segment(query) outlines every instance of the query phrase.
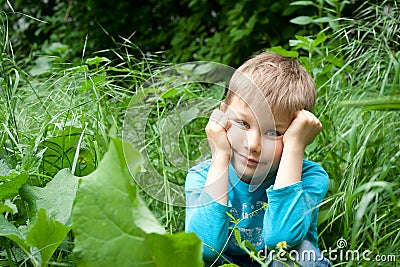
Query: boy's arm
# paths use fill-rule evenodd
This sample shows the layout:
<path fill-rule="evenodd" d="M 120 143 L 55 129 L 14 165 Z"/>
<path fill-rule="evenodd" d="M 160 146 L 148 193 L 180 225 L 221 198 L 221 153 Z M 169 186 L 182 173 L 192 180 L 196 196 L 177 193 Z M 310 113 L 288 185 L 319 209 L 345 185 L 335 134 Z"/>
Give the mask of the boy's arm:
<path fill-rule="evenodd" d="M 203 191 L 207 193 L 220 204 L 227 205 L 228 197 L 228 169 L 232 153 L 231 149 L 231 145 L 228 139 L 227 131 L 231 125 L 227 116 L 220 110 L 215 109 L 213 112 L 205 129 L 212 153 L 212 160 Z"/>
<path fill-rule="evenodd" d="M 283 150 L 274 186 L 275 190 L 301 181 L 302 167 L 304 152 L 306 146 L 310 144 L 321 130 L 322 129 L 322 125 L 318 119 L 310 112 L 305 110 L 299 110 L 296 114 L 294 119 L 283 136 Z"/>
<path fill-rule="evenodd" d="M 328 176 L 324 169 L 317 163 L 309 161 L 303 161 L 302 177 L 301 181 L 279 189 L 271 188 L 267 189 L 268 205 L 264 217 L 263 236 L 265 243 L 269 248 L 274 249 L 277 244 L 282 241 L 286 241 L 289 247 L 293 247 L 306 238 L 317 246 L 317 232 L 318 210 L 320 204 L 327 193 L 329 180 Z"/>
<path fill-rule="evenodd" d="M 229 120 L 221 110 L 214 110 L 206 127 L 206 132 L 212 153 L 212 160 L 208 169 L 200 168 L 189 171 L 186 181 L 185 189 L 187 205 L 186 212 L 186 220 L 185 227 L 187 232 L 194 232 L 203 240 L 203 257 L 207 260 L 214 260 L 224 249 L 224 245 L 228 237 L 229 218 L 226 213 L 228 210 L 227 204 L 228 200 L 228 170 L 231 157 L 231 146 L 228 138 L 227 131 L 230 126 Z"/>
<path fill-rule="evenodd" d="M 295 118 L 286 131 L 283 137 L 283 150 L 274 186 L 267 191 L 269 205 L 265 214 L 263 234 L 266 245 L 274 249 L 276 244 L 281 241 L 286 241 L 289 246 L 293 246 L 304 239 L 309 230 L 311 225 L 316 218 L 316 207 L 326 194 L 328 177 L 325 171 L 317 164 L 311 166 L 303 166 L 303 161 L 304 151 L 307 145 L 311 143 L 320 131 L 322 126 L 318 119 L 312 113 L 302 110 L 297 112 Z"/>

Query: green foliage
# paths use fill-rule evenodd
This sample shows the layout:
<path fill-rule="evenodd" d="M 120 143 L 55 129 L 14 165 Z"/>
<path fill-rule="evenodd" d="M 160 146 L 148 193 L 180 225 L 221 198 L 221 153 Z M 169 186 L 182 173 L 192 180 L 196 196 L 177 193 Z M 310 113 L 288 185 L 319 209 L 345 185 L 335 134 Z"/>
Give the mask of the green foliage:
<path fill-rule="evenodd" d="M 37 213 L 36 220 L 30 230 L 26 236 L 26 244 L 30 246 L 33 260 L 35 266 L 46 266 L 55 251 L 64 239 L 69 231 L 71 227 L 66 226 L 62 223 L 47 215 L 45 209 L 40 209 Z"/>
<path fill-rule="evenodd" d="M 0 235 L 8 238 L 15 242 L 25 254 L 26 259 L 30 259 L 35 266 L 46 266 L 55 251 L 61 243 L 66 237 L 71 228 L 70 219 L 72 207 L 72 202 L 74 198 L 77 184 L 77 179 L 71 175 L 69 171 L 63 170 L 56 177 L 43 188 L 39 188 L 25 185 L 21 194 L 28 202 L 32 204 L 32 209 L 27 224 L 17 227 L 11 223 L 2 215 L 0 217 Z"/>
<path fill-rule="evenodd" d="M 23 173 L 18 175 L 14 174 L 13 174 L 9 176 L 4 176 L 0 177 L 1 184 L 0 185 L 0 200 L 8 199 L 12 198 L 17 195 L 18 195 L 19 191 L 19 190 L 27 181 L 28 175 L 25 173 Z"/>
<path fill-rule="evenodd" d="M 51 137 L 44 139 L 39 145 L 39 149 L 43 149 L 44 151 L 40 167 L 45 175 L 53 176 L 60 170 L 64 168 L 72 168 L 75 162 L 78 166 L 75 173 L 80 176 L 86 175 L 92 172 L 95 168 L 95 160 L 93 155 L 89 149 L 84 147 L 80 147 L 79 152 L 78 159 L 75 161 L 75 155 L 80 144 L 81 135 L 84 134 L 81 128 L 71 127 L 66 127 L 62 130 L 54 130 Z"/>
<path fill-rule="evenodd" d="M 29 204 L 29 209 L 31 213 L 30 217 L 33 217 L 42 209 L 46 210 L 52 218 L 68 226 L 71 226 L 71 218 L 72 203 L 73 203 L 78 185 L 78 179 L 72 175 L 68 169 L 63 169 L 57 173 L 51 181 L 47 183 L 45 187 L 43 188 L 32 186 L 26 184 L 21 188 L 20 193 L 21 197 Z"/>
<path fill-rule="evenodd" d="M 312 16 L 308 16 L 302 15 L 292 19 L 290 22 L 300 25 L 308 25 L 313 24 L 318 25 L 321 29 L 325 28 L 322 25 L 328 23 L 329 27 L 335 30 L 338 26 L 337 18 L 340 18 L 346 6 L 350 4 L 350 1 L 345 0 L 343 1 L 295 1 L 290 3 L 291 6 L 296 6 L 307 7 L 313 9 L 317 11 Z"/>
<path fill-rule="evenodd" d="M 363 107 L 365 111 L 366 110 L 388 110 L 386 111 L 394 110 L 400 110 L 400 99 L 398 98 L 394 98 L 390 99 L 386 98 L 381 98 L 383 99 L 374 99 L 366 100 L 354 101 L 350 101 L 342 102 L 341 105 L 346 106 Z"/>
<path fill-rule="evenodd" d="M 237 1 L 233 2 L 217 1 L 211 5 L 206 1 L 199 1 L 193 0 L 188 5 L 189 15 L 183 16 L 178 20 L 174 21 L 175 26 L 173 39 L 171 41 L 171 49 L 166 51 L 168 56 L 172 56 L 174 61 L 182 62 L 193 59 L 214 61 L 235 66 L 240 64 L 251 55 L 266 47 L 284 43 L 299 29 L 295 25 L 288 23 L 289 17 L 296 9 L 289 6 L 289 1 Z"/>
<path fill-rule="evenodd" d="M 233 2 L 217 0 L 210 1 L 198 0 L 175 1 L 177 0 L 159 1 L 152 0 L 140 3 L 136 1 L 118 1 L 114 2 L 89 0 L 64 2 L 59 0 L 44 1 L 18 0 L 6 5 L 6 11 L 17 11 L 8 15 L 18 29 L 12 37 L 17 46 L 17 51 L 21 50 L 22 54 L 29 54 L 37 66 L 32 70 L 38 72 L 48 69 L 49 62 L 65 63 L 72 60 L 77 64 L 81 63 L 82 54 L 89 54 L 112 47 L 117 43 L 125 43 L 128 39 L 145 52 L 157 53 L 161 50 L 168 61 L 183 62 L 191 60 L 207 60 L 237 66 L 250 56 L 268 47 L 281 45 L 286 46 L 289 39 L 295 34 L 305 34 L 302 26 L 307 26 L 307 32 L 316 32 L 322 29 L 321 24 L 337 25 L 336 19 L 344 12 L 350 12 L 353 8 L 349 1 L 296 1 L 282 0 L 278 1 L 242 0 Z M 17 40 L 27 39 L 33 48 L 31 52 Z M 118 58 L 112 53 L 107 53 L 107 58 Z M 135 57 L 142 57 L 141 51 L 135 51 Z M 51 50 L 52 58 L 47 56 Z"/>
<path fill-rule="evenodd" d="M 44 265 L 51 261 L 69 265 L 73 263 L 71 257 L 73 235 L 68 231 L 71 227 L 70 213 L 77 186 L 77 179 L 72 174 L 84 176 L 92 172 L 97 166 L 108 147 L 108 130 L 113 124 L 119 128 L 115 135 L 120 135 L 122 117 L 131 97 L 136 89 L 136 85 L 143 81 L 149 74 L 143 71 L 150 62 L 139 62 L 131 55 L 127 54 L 118 56 L 130 58 L 125 65 L 118 65 L 108 68 L 109 60 L 104 57 L 89 58 L 86 63 L 78 67 L 67 65 L 62 68 L 54 61 L 48 61 L 49 65 L 39 71 L 32 71 L 28 74 L 18 68 L 6 52 L 10 50 L 3 50 L 1 69 L 2 92 L 7 98 L 0 98 L 0 103 L 4 111 L 0 133 L 3 149 L 1 153 L 1 179 L 0 183 L 2 196 L 0 208 L 2 212 L 1 236 L 8 239 L 1 238 L 2 249 L 0 253 L 2 259 L 6 258 L 9 265 L 16 263 L 39 265 Z M 188 256 L 179 248 L 181 243 L 201 249 L 196 238 L 189 235 L 178 235 L 172 238 L 163 236 L 148 236 L 148 245 L 155 249 L 154 244 L 167 243 L 180 260 Z M 155 251 L 152 255 L 163 261 L 164 257 Z M 43 229 L 54 229 L 50 233 L 40 234 Z M 201 253 L 196 253 L 199 260 Z M 67 167 L 70 171 L 61 170 Z M 5 49 L 11 49 L 6 44 Z M 128 45 L 124 49 L 131 49 Z M 32 70 L 39 66 L 34 65 Z"/>
<path fill-rule="evenodd" d="M 16 227 L 3 216 L 0 216 L 0 236 L 6 237 L 13 241 L 23 250 L 34 266 L 46 266 L 55 251 L 66 237 L 72 226 L 75 234 L 75 247 L 74 251 L 77 263 L 83 266 L 94 266 L 117 263 L 122 266 L 134 264 L 140 266 L 202 266 L 201 251 L 201 241 L 193 234 L 182 233 L 173 235 L 165 234 L 163 228 L 153 216 L 139 196 L 131 172 L 137 169 L 141 162 L 140 154 L 129 144 L 113 138 L 108 150 L 95 172 L 83 178 L 78 190 L 78 178 L 74 176 L 67 170 L 62 170 L 43 188 L 25 185 L 20 194 L 30 205 L 31 212 L 30 221 L 26 226 Z M 73 210 L 73 224 L 70 220 L 73 200 L 75 202 Z"/>

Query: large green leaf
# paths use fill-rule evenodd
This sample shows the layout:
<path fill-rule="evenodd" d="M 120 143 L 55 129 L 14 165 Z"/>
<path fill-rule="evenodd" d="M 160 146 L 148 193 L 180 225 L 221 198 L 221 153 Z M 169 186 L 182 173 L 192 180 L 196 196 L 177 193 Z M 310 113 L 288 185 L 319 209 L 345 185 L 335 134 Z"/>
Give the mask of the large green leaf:
<path fill-rule="evenodd" d="M 74 256 L 79 266 L 166 266 L 170 267 L 203 266 L 201 256 L 202 245 L 200 239 L 193 234 L 182 233 L 175 235 L 165 234 L 163 228 L 148 209 L 139 195 L 131 174 L 129 170 L 137 170 L 141 162 L 141 155 L 129 144 L 113 138 L 107 152 L 96 170 L 88 176 L 83 178 L 77 194 L 73 210 L 73 230 L 75 238 Z"/>
<path fill-rule="evenodd" d="M 21 188 L 20 193 L 24 200 L 28 202 L 30 206 L 32 214 L 32 218 L 42 208 L 46 210 L 48 214 L 54 218 L 54 220 L 58 221 L 66 225 L 71 225 L 71 218 L 72 205 L 75 198 L 76 192 L 78 185 L 78 178 L 72 175 L 69 169 L 65 169 L 58 172 L 52 180 L 46 184 L 47 185 L 43 188 L 25 185 Z"/>
<path fill-rule="evenodd" d="M 46 266 L 49 260 L 54 252 L 64 239 L 69 231 L 71 227 L 63 224 L 57 221 L 50 216 L 47 215 L 45 209 L 40 209 L 37 214 L 35 223 L 31 227 L 29 232 L 26 237 L 27 244 L 31 247 L 31 253 L 36 266 Z"/>
<path fill-rule="evenodd" d="M 199 246 L 199 238 L 193 233 L 177 233 L 179 234 L 171 235 L 167 234 L 163 235 L 155 234 L 151 234 L 146 236 L 146 244 L 153 258 L 154 262 L 151 266 L 163 267 L 180 266 L 203 266 L 202 259 L 202 253 L 201 246 Z"/>

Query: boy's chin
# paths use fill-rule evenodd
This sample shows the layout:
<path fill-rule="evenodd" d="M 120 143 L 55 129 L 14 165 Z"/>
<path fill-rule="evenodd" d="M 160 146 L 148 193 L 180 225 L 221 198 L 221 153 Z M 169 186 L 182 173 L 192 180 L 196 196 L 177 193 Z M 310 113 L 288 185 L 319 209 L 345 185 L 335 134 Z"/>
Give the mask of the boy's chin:
<path fill-rule="evenodd" d="M 239 175 L 238 173 L 238 178 L 239 176 L 240 180 L 248 184 L 256 185 L 257 184 L 261 184 L 269 177 L 267 177 L 264 175 L 249 175 L 243 174 L 245 175 Z"/>
<path fill-rule="evenodd" d="M 248 184 L 255 185 L 259 185 L 272 178 L 276 176 L 277 170 L 271 170 L 266 176 L 264 175 L 241 175 L 237 174 L 241 181 L 242 181 Z"/>

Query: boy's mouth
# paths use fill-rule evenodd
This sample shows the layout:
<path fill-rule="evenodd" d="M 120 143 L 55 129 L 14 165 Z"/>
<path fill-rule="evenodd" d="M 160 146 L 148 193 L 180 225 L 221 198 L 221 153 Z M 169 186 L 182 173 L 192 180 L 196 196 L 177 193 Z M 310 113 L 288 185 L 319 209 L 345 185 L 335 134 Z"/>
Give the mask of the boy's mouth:
<path fill-rule="evenodd" d="M 247 166 L 252 167 L 256 167 L 259 163 L 258 161 L 252 158 L 250 158 L 241 154 L 239 154 L 240 157 L 243 163 L 245 163 Z"/>

